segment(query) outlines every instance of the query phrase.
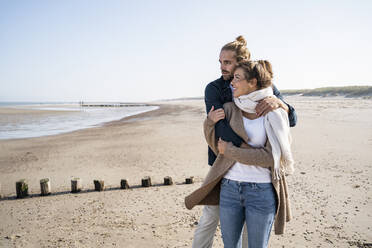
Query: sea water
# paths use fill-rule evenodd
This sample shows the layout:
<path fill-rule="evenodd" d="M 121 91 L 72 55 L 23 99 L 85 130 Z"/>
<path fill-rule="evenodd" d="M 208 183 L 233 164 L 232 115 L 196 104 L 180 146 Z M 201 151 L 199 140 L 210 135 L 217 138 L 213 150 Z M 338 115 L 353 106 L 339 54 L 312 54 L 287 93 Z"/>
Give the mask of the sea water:
<path fill-rule="evenodd" d="M 81 129 L 99 126 L 107 122 L 121 119 L 130 116 L 154 110 L 158 108 L 157 106 L 140 106 L 118 107 L 83 107 L 78 104 L 64 103 L 27 103 L 23 102 L 13 103 L 8 103 L 2 102 L 0 105 L 0 113 L 2 108 L 9 108 L 18 110 L 22 109 L 27 110 L 42 110 L 35 114 L 31 112 L 21 111 L 20 114 L 8 113 L 7 112 L 0 114 L 0 139 L 12 139 L 38 137 L 48 135 L 52 135 L 69 132 Z"/>

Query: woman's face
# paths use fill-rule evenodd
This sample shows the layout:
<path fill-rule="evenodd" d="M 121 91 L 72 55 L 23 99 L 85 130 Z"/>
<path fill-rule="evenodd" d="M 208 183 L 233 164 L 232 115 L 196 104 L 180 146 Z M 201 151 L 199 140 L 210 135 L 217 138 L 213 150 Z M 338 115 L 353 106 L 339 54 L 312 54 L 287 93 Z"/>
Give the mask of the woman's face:
<path fill-rule="evenodd" d="M 257 85 L 255 82 L 256 79 L 254 79 L 246 80 L 245 75 L 244 77 L 244 72 L 242 68 L 237 68 L 234 73 L 234 77 L 231 83 L 231 84 L 233 88 L 233 94 L 234 98 L 236 98 L 240 96 L 248 94 L 256 90 L 257 89 Z"/>

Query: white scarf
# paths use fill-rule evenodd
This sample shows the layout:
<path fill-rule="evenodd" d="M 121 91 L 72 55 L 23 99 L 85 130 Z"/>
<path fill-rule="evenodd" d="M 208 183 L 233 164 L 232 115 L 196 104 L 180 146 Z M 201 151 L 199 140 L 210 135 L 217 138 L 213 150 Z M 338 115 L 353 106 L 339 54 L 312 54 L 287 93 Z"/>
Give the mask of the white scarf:
<path fill-rule="evenodd" d="M 290 133 L 289 126 L 288 114 L 282 108 L 278 108 L 278 109 L 271 111 L 264 116 L 264 124 L 267 135 L 270 143 L 272 147 L 272 153 L 274 161 L 274 170 L 276 179 L 280 180 L 280 172 L 287 174 L 293 174 L 294 170 L 293 166 L 294 162 L 292 155 L 290 144 L 291 142 L 291 137 Z M 256 113 L 255 109 L 258 101 L 266 97 L 274 95 L 271 86 L 263 89 L 255 91 L 247 95 L 243 95 L 237 98 L 233 98 L 235 103 L 242 111 L 250 113 Z"/>

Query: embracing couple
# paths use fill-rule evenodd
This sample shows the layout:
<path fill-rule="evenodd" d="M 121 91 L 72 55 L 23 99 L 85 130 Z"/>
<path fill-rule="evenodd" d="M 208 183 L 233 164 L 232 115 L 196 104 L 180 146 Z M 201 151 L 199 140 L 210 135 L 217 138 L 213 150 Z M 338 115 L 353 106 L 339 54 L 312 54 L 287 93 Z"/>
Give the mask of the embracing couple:
<path fill-rule="evenodd" d="M 286 180 L 286 176 L 293 173 L 293 159 L 290 146 L 290 126 L 295 126 L 297 117 L 293 107 L 285 103 L 278 89 L 272 84 L 273 74 L 271 64 L 265 60 L 252 61 L 244 38 L 240 35 L 235 41 L 228 43 L 222 47 L 219 60 L 221 67 L 222 77 L 208 84 L 205 90 L 205 102 L 208 115 L 204 123 L 204 130 L 205 138 L 208 144 L 208 162 L 211 167 L 203 183 L 200 187 L 185 198 L 185 204 L 188 209 L 192 209 L 196 205 L 205 205 L 198 225 L 195 231 L 193 243 L 193 248 L 212 248 L 213 238 L 218 224 L 220 220 L 223 243 L 225 248 L 262 248 L 267 247 L 272 227 L 274 224 L 275 234 L 283 234 L 285 225 L 291 218 L 291 213 Z"/>

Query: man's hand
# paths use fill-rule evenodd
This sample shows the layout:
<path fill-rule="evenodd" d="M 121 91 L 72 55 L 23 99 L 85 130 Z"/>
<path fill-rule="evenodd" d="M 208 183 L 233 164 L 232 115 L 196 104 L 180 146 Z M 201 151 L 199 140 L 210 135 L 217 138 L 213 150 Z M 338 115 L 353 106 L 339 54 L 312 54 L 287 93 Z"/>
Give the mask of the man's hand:
<path fill-rule="evenodd" d="M 269 96 L 259 101 L 259 102 L 256 107 L 256 114 L 259 116 L 263 116 L 267 114 L 268 112 L 272 111 L 281 107 L 282 108 L 288 113 L 289 110 L 287 105 L 285 104 L 279 99 L 275 96 Z"/>
<path fill-rule="evenodd" d="M 218 150 L 219 154 L 224 154 L 225 151 L 227 146 L 227 142 L 222 140 L 223 139 L 219 138 L 218 143 Z"/>
<path fill-rule="evenodd" d="M 224 108 L 222 108 L 215 110 L 214 111 L 214 107 L 213 105 L 209 113 L 208 114 L 208 118 L 214 122 L 215 123 L 216 123 L 220 120 L 225 118 L 225 113 L 223 109 Z"/>

